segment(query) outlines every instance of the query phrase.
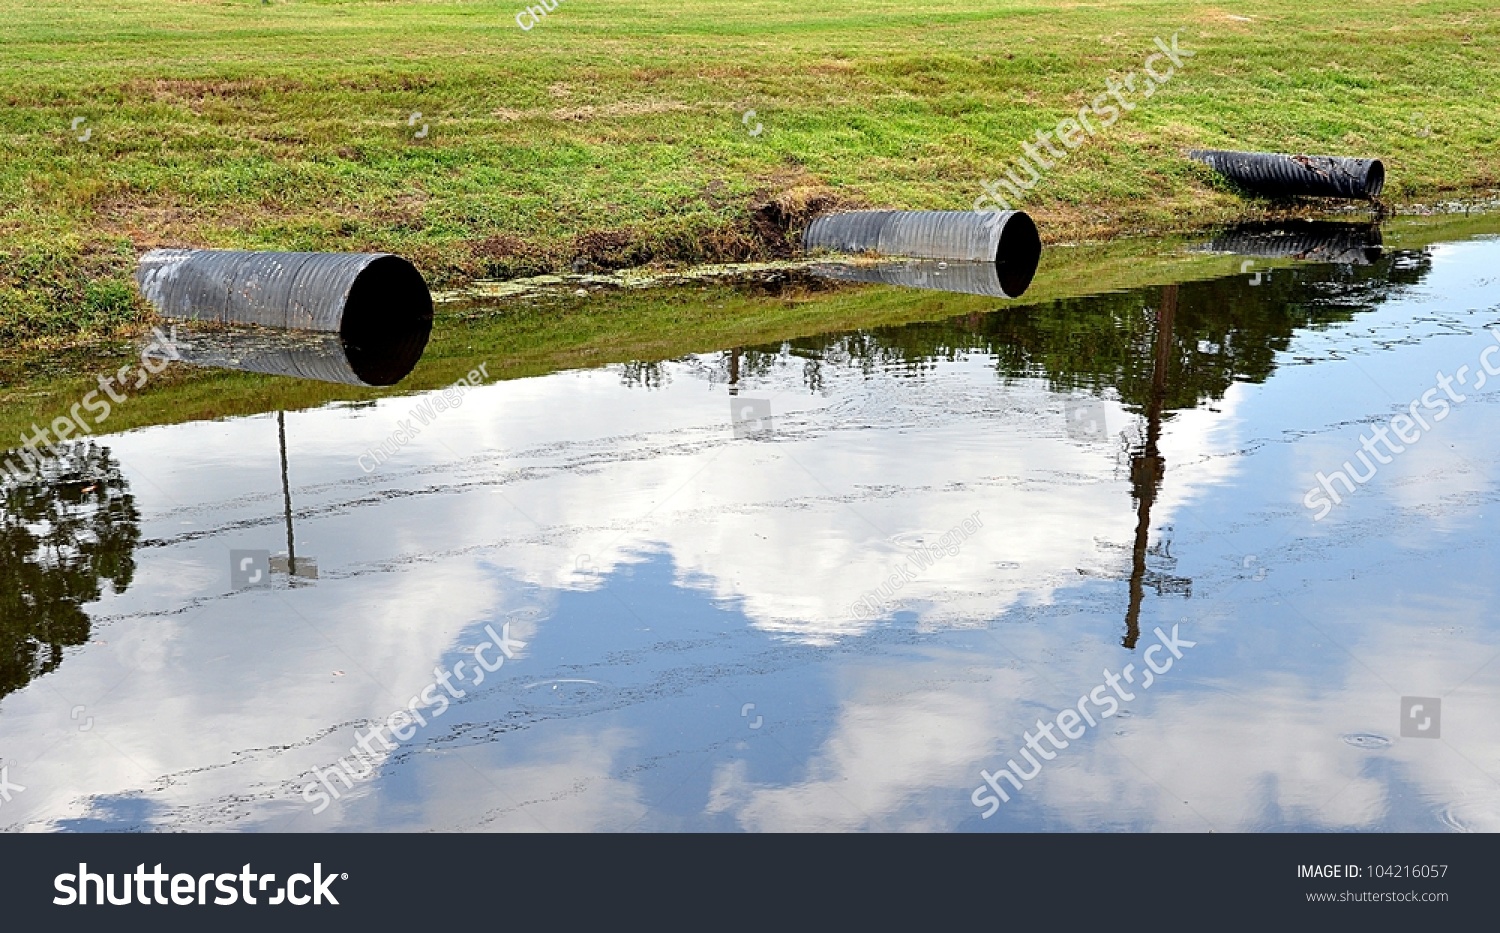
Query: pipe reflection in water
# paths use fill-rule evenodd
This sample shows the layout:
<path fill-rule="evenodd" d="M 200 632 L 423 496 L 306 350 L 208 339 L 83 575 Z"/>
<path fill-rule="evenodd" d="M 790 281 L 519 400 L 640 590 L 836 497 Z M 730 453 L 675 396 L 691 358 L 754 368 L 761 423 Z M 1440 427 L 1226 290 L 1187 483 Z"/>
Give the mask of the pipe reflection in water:
<path fill-rule="evenodd" d="M 134 551 L 140 539 L 140 516 L 119 465 L 108 449 L 91 442 L 50 449 L 29 449 L 35 468 L 29 480 L 17 481 L 7 472 L 0 499 L 0 698 L 59 667 L 65 649 L 86 644 L 91 632 L 90 618 L 82 607 L 101 598 L 104 582 L 120 594 L 131 584 L 135 571 Z"/>
<path fill-rule="evenodd" d="M 192 365 L 294 377 L 357 386 L 388 386 L 397 384 L 413 370 L 423 354 L 431 332 L 432 320 L 416 318 L 387 327 L 347 330 L 343 333 L 281 331 L 246 326 L 178 325 L 174 342 L 181 361 Z"/>
<path fill-rule="evenodd" d="M 1293 259 L 1323 263 L 1370 265 L 1383 256 L 1382 236 L 1378 225 L 1324 221 L 1294 220 L 1285 222 L 1259 222 L 1240 224 L 1220 232 L 1210 242 L 1196 247 L 1201 251 L 1226 253 L 1268 259 Z"/>
<path fill-rule="evenodd" d="M 919 260 L 866 264 L 842 263 L 820 263 L 810 267 L 813 274 L 829 279 L 883 284 L 1011 299 L 1020 297 L 1029 286 L 1038 264 L 1039 254 L 1028 254 L 1021 257 L 1012 257 L 996 262 L 946 262 L 934 260 Z"/>

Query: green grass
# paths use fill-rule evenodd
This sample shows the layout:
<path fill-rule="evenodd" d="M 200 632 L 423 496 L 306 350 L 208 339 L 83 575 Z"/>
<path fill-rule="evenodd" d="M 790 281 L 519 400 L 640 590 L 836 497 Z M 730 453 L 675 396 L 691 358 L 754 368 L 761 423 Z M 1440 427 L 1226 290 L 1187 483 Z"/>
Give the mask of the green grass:
<path fill-rule="evenodd" d="M 1050 241 L 1197 224 L 1261 212 L 1179 155 L 1192 146 L 1371 154 L 1387 161 L 1389 201 L 1417 202 L 1489 191 L 1500 174 L 1493 104 L 1500 81 L 1500 14 L 1488 0 L 1243 1 L 1221 7 L 1167 0 L 1085 3 L 901 0 L 567 0 L 529 33 L 514 22 L 523 2 L 261 2 L 257 0 L 0 0 L 0 341 L 9 346 L 72 342 L 134 326 L 148 317 L 128 279 L 138 253 L 153 246 L 392 251 L 412 257 L 434 285 L 570 268 L 773 256 L 808 208 L 839 203 L 966 210 L 1023 141 L 1089 102 L 1111 77 L 1138 70 L 1159 35 L 1197 53 L 1171 82 L 1048 174 L 1025 202 Z"/>

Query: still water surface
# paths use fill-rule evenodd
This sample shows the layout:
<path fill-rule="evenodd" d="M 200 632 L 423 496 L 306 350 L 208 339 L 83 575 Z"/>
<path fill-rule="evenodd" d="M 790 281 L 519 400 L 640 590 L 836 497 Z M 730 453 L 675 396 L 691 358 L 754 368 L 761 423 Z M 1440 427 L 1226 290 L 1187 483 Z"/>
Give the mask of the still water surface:
<path fill-rule="evenodd" d="M 0 826 L 12 830 L 1500 830 L 1500 633 L 1496 572 L 1500 380 L 1476 387 L 1500 320 L 1500 239 L 1485 237 L 1331 263 L 1090 297 L 925 323 L 522 379 L 442 393 L 143 429 L 101 438 L 89 461 L 52 463 L 50 482 L 13 493 L 4 518 L 0 759 L 22 791 L 0 804 Z M 984 819 L 981 770 L 1005 768 L 1037 730 L 1129 666 L 1115 714 L 1038 758 L 1041 770 Z M 1415 404 L 1431 428 L 1399 453 L 1377 445 L 1376 474 L 1317 521 L 1307 493 L 1362 450 L 1360 439 Z M 234 587 L 230 564 L 235 550 L 272 553 L 270 586 Z M 1181 657 L 1141 688 L 1147 652 L 1175 629 Z M 428 722 L 372 737 L 370 727 L 413 705 Z M 1468 366 L 1440 422 L 1429 391 Z M 1405 720 L 1403 696 L 1441 700 Z M 330 771 L 341 757 L 362 778 L 345 782 Z"/>

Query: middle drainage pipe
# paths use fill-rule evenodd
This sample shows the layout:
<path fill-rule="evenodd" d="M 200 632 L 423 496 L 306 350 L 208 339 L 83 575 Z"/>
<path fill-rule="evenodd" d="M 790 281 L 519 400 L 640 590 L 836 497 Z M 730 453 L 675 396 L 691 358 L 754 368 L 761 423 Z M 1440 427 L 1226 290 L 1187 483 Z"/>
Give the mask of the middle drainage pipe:
<path fill-rule="evenodd" d="M 845 212 L 821 216 L 813 220 L 802 237 L 805 250 L 823 249 L 848 253 L 873 252 L 879 256 L 994 263 L 1006 295 L 1023 294 L 1035 273 L 1042 247 L 1036 225 L 1025 212 L 927 211 L 874 210 Z"/>

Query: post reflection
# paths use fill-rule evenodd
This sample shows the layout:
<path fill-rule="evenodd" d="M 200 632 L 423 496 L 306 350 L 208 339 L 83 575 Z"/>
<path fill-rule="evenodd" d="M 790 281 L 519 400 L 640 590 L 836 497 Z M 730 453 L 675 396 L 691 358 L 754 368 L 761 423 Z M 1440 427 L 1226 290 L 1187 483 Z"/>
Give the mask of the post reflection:
<path fill-rule="evenodd" d="M 1173 328 L 1178 302 L 1178 284 L 1164 286 L 1155 316 L 1156 329 L 1150 392 L 1146 402 L 1145 434 L 1143 442 L 1130 456 L 1130 480 L 1137 518 L 1132 550 L 1132 562 L 1123 646 L 1133 650 L 1139 637 L 1139 623 L 1146 585 L 1152 585 L 1159 594 L 1169 592 L 1190 595 L 1192 580 L 1149 569 L 1147 558 L 1150 553 L 1151 511 L 1166 473 L 1166 462 L 1159 449 L 1163 410 L 1167 396 L 1168 375 L 1173 353 Z M 1170 553 L 1170 539 L 1163 539 L 1153 555 L 1166 562 L 1175 562 Z"/>

